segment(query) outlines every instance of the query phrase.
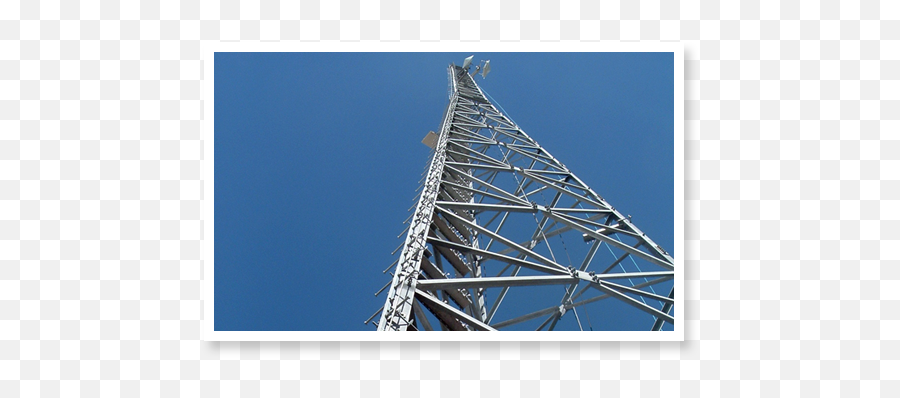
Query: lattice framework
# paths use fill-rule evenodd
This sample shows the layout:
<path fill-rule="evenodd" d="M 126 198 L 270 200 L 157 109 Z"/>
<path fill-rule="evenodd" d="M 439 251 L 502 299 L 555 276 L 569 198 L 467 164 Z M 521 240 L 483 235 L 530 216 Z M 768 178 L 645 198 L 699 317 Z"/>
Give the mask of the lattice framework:
<path fill-rule="evenodd" d="M 386 287 L 388 294 L 377 325 L 377 330 L 495 330 L 537 326 L 534 330 L 557 330 L 570 311 L 579 329 L 585 329 L 578 309 L 585 315 L 613 319 L 627 309 L 648 313 L 648 329 L 660 331 L 665 323 L 674 324 L 674 260 L 669 254 L 596 193 L 493 105 L 466 69 L 453 65 L 449 66 L 450 99 L 425 178 L 391 282 Z M 513 297 L 518 290 L 527 292 Z"/>

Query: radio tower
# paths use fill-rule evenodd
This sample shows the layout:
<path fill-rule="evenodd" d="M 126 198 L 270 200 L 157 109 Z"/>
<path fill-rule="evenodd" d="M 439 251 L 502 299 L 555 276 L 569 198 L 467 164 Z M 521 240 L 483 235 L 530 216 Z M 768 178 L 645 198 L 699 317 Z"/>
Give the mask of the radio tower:
<path fill-rule="evenodd" d="M 376 326 L 378 331 L 446 330 L 609 330 L 627 318 L 643 326 L 633 330 L 660 330 L 673 328 L 674 258 L 575 175 L 490 102 L 474 80 L 480 70 L 483 79 L 490 70 L 489 60 L 469 74 L 472 56 L 467 58 L 462 67 L 451 64 L 448 70 L 450 85 L 449 103 L 439 133 L 430 132 L 422 142 L 434 149 L 418 202 L 409 220 L 408 232 L 394 270 L 392 280 L 375 295 L 387 290 L 386 304 L 365 323 L 381 314 Z"/>

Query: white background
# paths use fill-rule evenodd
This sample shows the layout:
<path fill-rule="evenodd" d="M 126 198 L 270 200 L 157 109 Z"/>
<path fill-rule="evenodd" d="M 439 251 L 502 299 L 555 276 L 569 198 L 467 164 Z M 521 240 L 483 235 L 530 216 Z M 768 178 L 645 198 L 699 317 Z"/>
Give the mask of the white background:
<path fill-rule="evenodd" d="M 5 2 L 0 3 L 0 386 L 4 396 L 269 396 L 273 395 L 458 396 L 658 395 L 747 396 L 888 396 L 898 390 L 898 357 L 900 201 L 898 123 L 900 116 L 900 11 L 896 2 L 627 2 L 597 6 L 592 2 L 407 2 L 202 2 Z M 685 49 L 685 343 L 462 343 L 458 342 L 324 343 L 212 343 L 202 341 L 203 292 L 203 45 L 219 40 L 400 40 L 680 41 Z"/>

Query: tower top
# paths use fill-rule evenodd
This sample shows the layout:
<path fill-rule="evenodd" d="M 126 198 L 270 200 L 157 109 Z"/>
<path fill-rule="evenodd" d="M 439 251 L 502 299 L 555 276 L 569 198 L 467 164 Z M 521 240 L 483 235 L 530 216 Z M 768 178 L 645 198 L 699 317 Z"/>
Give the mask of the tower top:
<path fill-rule="evenodd" d="M 475 65 L 475 71 L 470 75 L 474 78 L 480 71 L 482 78 L 486 78 L 486 76 L 490 71 L 490 60 L 482 60 L 480 65 Z M 474 55 L 465 58 L 462 67 L 468 73 L 470 66 L 471 66 Z"/>

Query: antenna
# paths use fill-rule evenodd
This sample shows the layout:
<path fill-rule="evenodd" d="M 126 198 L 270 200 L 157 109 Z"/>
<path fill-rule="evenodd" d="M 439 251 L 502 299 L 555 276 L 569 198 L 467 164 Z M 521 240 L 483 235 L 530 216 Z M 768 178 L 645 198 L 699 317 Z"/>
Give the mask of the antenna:
<path fill-rule="evenodd" d="M 470 57 L 465 58 L 462 68 L 464 69 L 468 69 L 468 68 L 471 64 L 472 58 L 473 60 L 474 55 L 468 56 Z"/>
<path fill-rule="evenodd" d="M 482 78 L 486 78 L 486 75 L 491 71 L 490 64 L 490 60 L 482 60 L 480 65 L 476 65 L 474 72 L 470 75 L 474 78 L 480 71 Z M 463 63 L 462 68 L 468 72 L 469 67 L 471 66 L 474 55 L 469 55 L 471 56 L 465 58 Z"/>

